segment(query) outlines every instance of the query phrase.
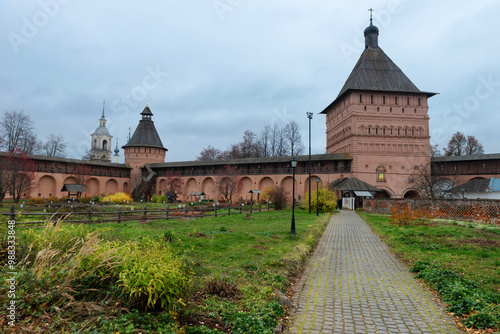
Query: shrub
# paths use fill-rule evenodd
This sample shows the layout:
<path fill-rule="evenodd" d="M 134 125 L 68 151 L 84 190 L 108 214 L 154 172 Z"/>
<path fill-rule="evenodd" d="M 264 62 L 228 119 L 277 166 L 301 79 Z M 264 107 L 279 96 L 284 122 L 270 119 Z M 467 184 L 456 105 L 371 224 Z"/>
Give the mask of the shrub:
<path fill-rule="evenodd" d="M 154 242 L 145 237 L 141 244 L 128 242 L 120 249 L 119 254 L 122 264 L 119 269 L 119 284 L 128 295 L 132 301 L 144 309 L 159 307 L 172 311 L 176 311 L 183 300 L 189 288 L 191 274 L 181 257 L 176 256 L 168 244 L 156 242 Z"/>
<path fill-rule="evenodd" d="M 331 191 L 326 187 L 321 189 L 316 192 L 312 192 L 311 203 L 311 211 L 316 211 L 318 203 L 320 213 L 321 212 L 334 212 L 337 205 L 337 198 L 335 192 Z M 303 198 L 303 201 L 301 207 L 305 210 L 309 210 L 309 193 L 306 193 Z"/>
<path fill-rule="evenodd" d="M 244 312 L 233 310 L 224 311 L 223 317 L 226 325 L 230 325 L 233 333 L 252 333 L 273 334 L 276 326 L 280 317 L 284 315 L 283 307 L 276 301 L 270 302 L 262 302 L 256 303 L 250 306 L 248 311 Z"/>
<path fill-rule="evenodd" d="M 45 204 L 47 203 L 47 199 L 43 198 L 38 198 L 39 197 L 35 198 L 30 198 L 29 203 L 30 204 L 36 205 Z"/>
<path fill-rule="evenodd" d="M 405 225 L 413 224 L 418 217 L 417 213 L 413 210 L 410 204 L 404 203 L 399 203 L 391 208 L 391 219 L 390 217 L 391 222 L 400 226 Z"/>
<path fill-rule="evenodd" d="M 269 201 L 273 203 L 276 210 L 281 210 L 285 207 L 287 200 L 288 192 L 286 192 L 283 186 L 276 186 L 274 187 L 270 187 L 266 188 L 263 192 L 262 197 L 264 201 L 269 202 Z"/>
<path fill-rule="evenodd" d="M 489 293 L 482 288 L 475 282 L 463 278 L 452 271 L 440 269 L 428 262 L 422 261 L 416 261 L 411 271 L 417 273 L 416 277 L 420 278 L 429 284 L 432 288 L 438 292 L 445 303 L 449 304 L 448 311 L 464 317 L 464 325 L 480 329 L 488 328 L 492 328 L 496 329 L 500 328 L 500 294 L 496 293 Z"/>
<path fill-rule="evenodd" d="M 79 198 L 79 202 L 82 203 L 86 204 L 91 202 L 95 199 L 94 198 L 93 196 L 84 196 Z"/>
<path fill-rule="evenodd" d="M 106 203 L 125 204 L 128 202 L 132 202 L 133 201 L 131 197 L 128 194 L 121 192 L 110 195 L 109 195 L 103 198 L 102 201 L 102 202 Z"/>

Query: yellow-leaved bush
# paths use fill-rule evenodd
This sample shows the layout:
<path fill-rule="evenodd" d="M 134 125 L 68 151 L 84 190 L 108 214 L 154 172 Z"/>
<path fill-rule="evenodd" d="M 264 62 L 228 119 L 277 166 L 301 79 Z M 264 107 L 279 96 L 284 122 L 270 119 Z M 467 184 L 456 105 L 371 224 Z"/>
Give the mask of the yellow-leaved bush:
<path fill-rule="evenodd" d="M 119 192 L 114 194 L 110 195 L 104 197 L 101 202 L 104 203 L 110 203 L 121 204 L 125 204 L 133 202 L 133 200 L 128 193 Z"/>
<path fill-rule="evenodd" d="M 318 204 L 319 212 L 334 212 L 337 205 L 337 198 L 334 192 L 330 190 L 327 187 L 321 188 L 316 191 L 312 191 L 311 204 L 311 211 L 315 212 Z M 306 193 L 303 198 L 301 207 L 306 210 L 310 209 L 309 208 L 309 193 Z"/>
<path fill-rule="evenodd" d="M 140 243 L 129 242 L 123 245 L 119 251 L 120 265 L 118 268 L 119 274 L 119 279 L 118 283 L 134 302 L 145 308 L 153 308 L 156 306 L 172 311 L 176 311 L 179 305 L 184 305 L 183 301 L 189 289 L 191 273 L 190 269 L 182 257 L 176 255 L 168 244 L 152 241 L 145 237 Z"/>
<path fill-rule="evenodd" d="M 132 241 L 103 241 L 100 233 L 93 231 L 86 225 L 65 225 L 60 218 L 55 225 L 51 222 L 47 223 L 45 229 L 37 232 L 32 228 L 20 234 L 19 242 L 23 245 L 22 269 L 32 272 L 39 285 L 46 289 L 51 286 L 56 287 L 46 294 L 53 305 L 60 306 L 74 299 L 73 295 L 83 281 L 91 284 L 94 290 L 117 281 L 122 290 L 138 308 L 149 309 L 160 307 L 173 312 L 177 311 L 180 305 L 184 305 L 184 299 L 189 289 L 192 272 L 184 256 L 176 254 L 168 244 L 144 238 L 140 242 Z"/>

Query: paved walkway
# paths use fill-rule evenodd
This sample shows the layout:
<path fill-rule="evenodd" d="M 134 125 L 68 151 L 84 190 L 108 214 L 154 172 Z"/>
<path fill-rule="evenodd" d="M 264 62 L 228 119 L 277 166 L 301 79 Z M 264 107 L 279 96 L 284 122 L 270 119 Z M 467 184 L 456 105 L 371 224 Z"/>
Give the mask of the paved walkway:
<path fill-rule="evenodd" d="M 340 214 L 334 215 L 306 269 L 297 287 L 292 301 L 296 308 L 293 313 L 294 321 L 288 333 L 463 333 L 453 323 L 452 319 L 442 309 L 431 294 L 422 288 L 405 266 L 399 263 L 389 250 L 355 212 L 343 210 Z"/>

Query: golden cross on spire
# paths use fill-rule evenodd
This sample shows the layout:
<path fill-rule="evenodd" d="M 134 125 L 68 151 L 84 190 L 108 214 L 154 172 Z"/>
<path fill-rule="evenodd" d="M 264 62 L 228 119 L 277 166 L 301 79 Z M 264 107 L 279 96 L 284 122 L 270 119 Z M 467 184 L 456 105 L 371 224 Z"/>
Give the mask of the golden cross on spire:
<path fill-rule="evenodd" d="M 149 102 L 147 102 L 147 107 L 149 107 Z"/>

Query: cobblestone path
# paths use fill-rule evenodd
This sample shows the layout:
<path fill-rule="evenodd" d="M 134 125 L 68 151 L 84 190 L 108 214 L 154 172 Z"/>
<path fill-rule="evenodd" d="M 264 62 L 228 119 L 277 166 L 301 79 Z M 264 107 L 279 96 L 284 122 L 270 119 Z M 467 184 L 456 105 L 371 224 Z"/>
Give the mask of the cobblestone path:
<path fill-rule="evenodd" d="M 289 330 L 289 334 L 302 333 L 463 333 L 454 324 L 451 317 L 446 314 L 432 295 L 420 286 L 406 267 L 399 262 L 380 239 L 355 212 L 343 210 L 340 214 L 335 214 L 326 230 L 297 287 L 292 300 L 296 308 L 292 313 L 294 320 Z"/>

